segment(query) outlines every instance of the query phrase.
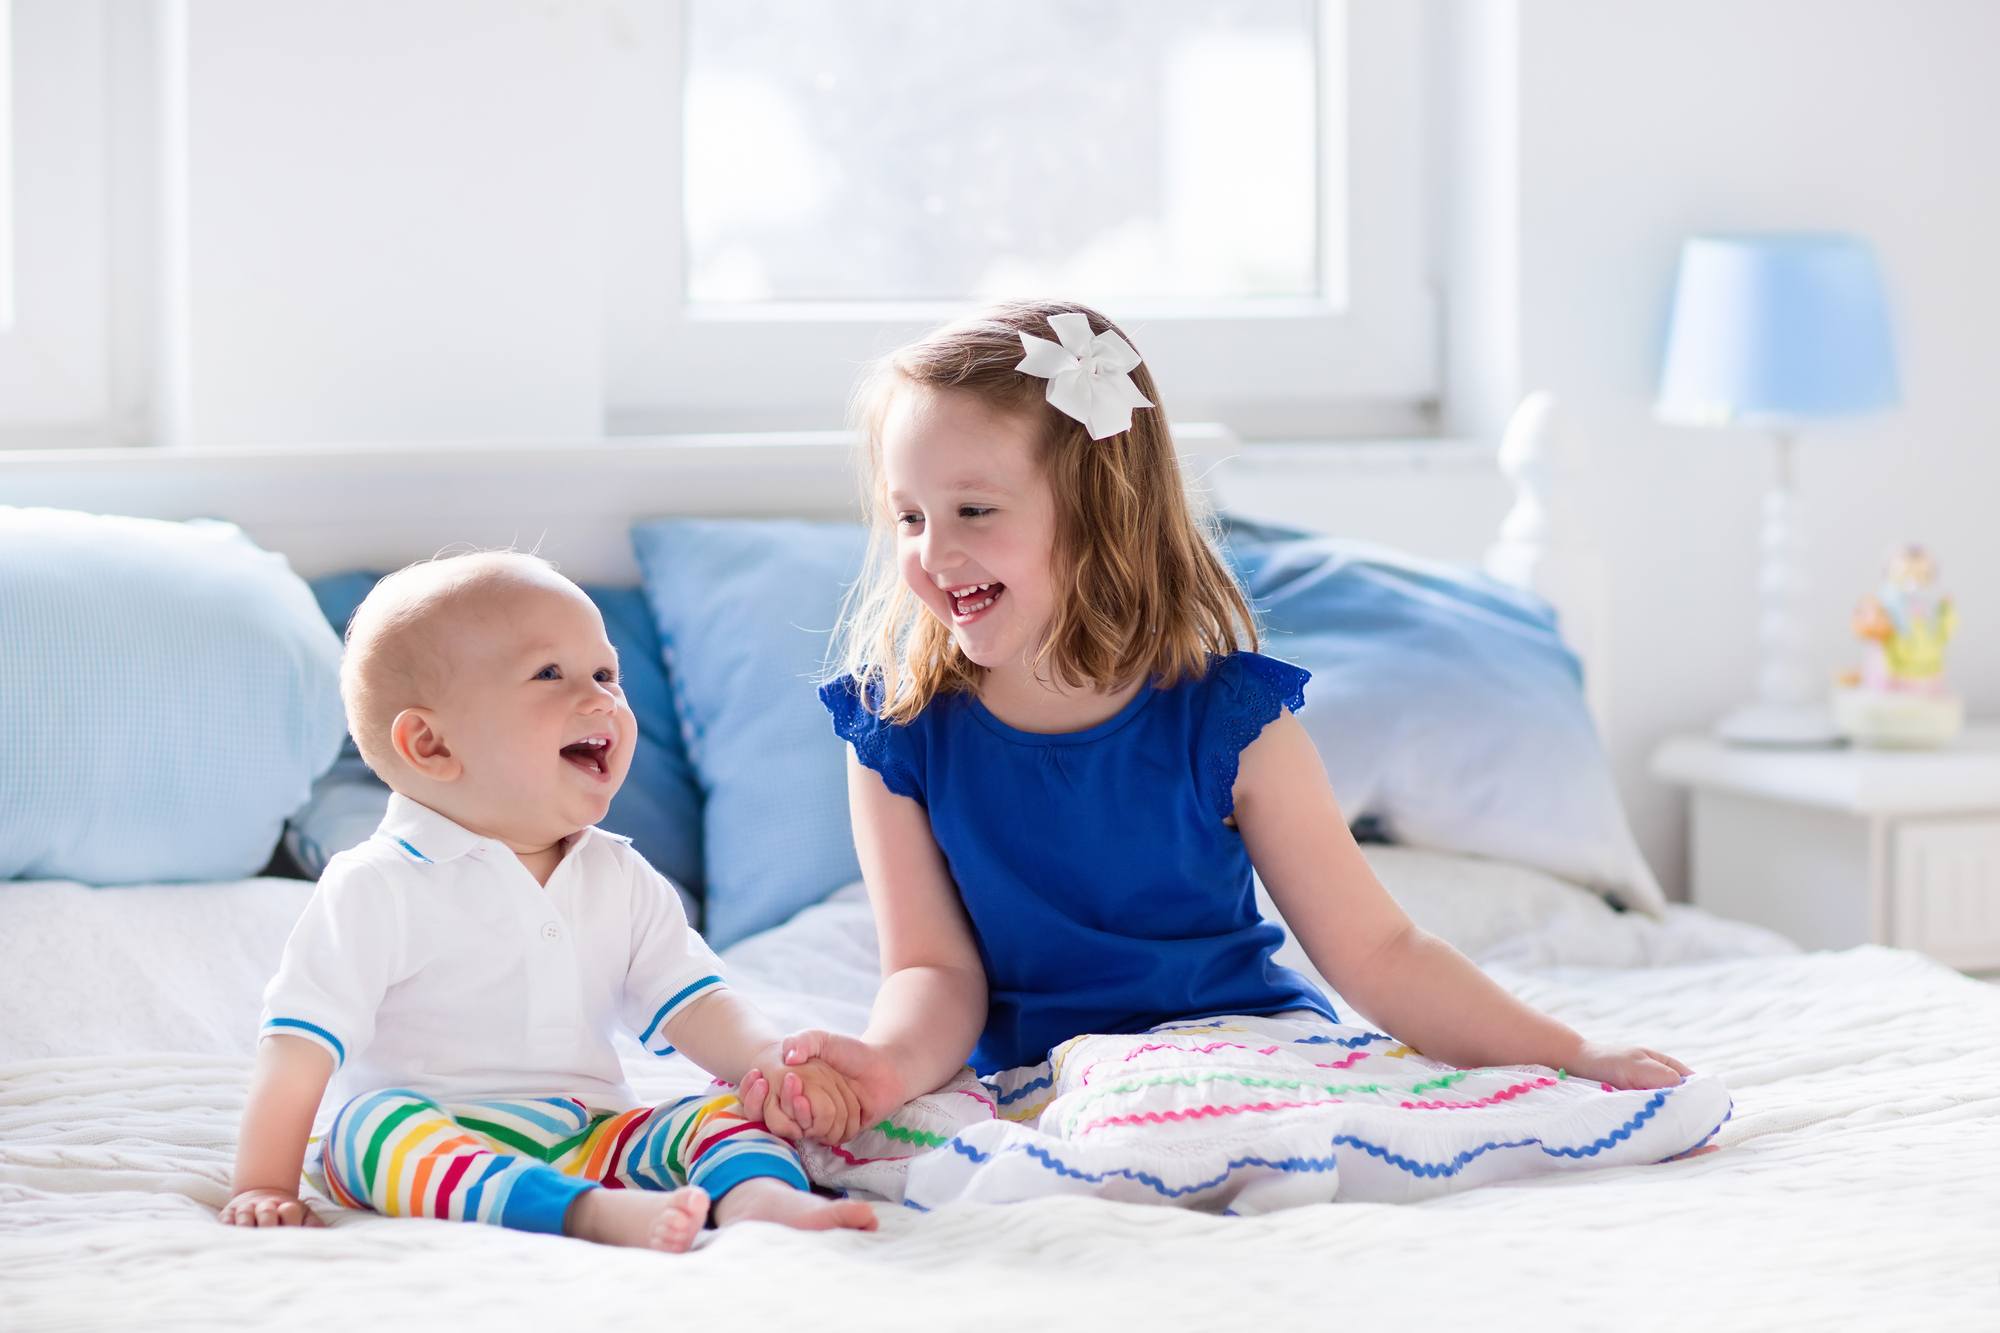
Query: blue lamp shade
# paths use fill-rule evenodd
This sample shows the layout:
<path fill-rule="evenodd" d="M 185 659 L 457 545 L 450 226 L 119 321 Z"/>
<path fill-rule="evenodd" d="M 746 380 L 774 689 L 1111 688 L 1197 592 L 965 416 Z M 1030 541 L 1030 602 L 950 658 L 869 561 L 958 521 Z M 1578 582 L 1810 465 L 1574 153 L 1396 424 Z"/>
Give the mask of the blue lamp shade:
<path fill-rule="evenodd" d="M 1656 411 L 1661 419 L 1691 425 L 1769 424 L 1864 413 L 1894 406 L 1899 398 L 1897 373 L 1883 289 L 1871 246 L 1859 238 L 1837 235 L 1702 235 L 1688 239 L 1682 254 Z"/>

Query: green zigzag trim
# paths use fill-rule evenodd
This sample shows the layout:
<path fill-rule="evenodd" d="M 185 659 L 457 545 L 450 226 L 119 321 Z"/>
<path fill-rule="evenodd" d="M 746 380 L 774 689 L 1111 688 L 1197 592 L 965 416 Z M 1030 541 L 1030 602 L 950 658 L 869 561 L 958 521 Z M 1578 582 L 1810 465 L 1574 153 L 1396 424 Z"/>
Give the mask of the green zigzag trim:
<path fill-rule="evenodd" d="M 872 1128 L 894 1141 L 913 1144 L 924 1147 L 938 1147 L 950 1142 L 949 1136 L 942 1136 L 898 1125 L 889 1120 L 884 1120 Z"/>
<path fill-rule="evenodd" d="M 1076 1120 L 1087 1107 L 1104 1098 L 1151 1087 L 1173 1084 L 1192 1087 L 1200 1083 L 1222 1081 L 1238 1083 L 1246 1086 L 1285 1089 L 1317 1089 L 1334 1096 L 1357 1092 L 1372 1094 L 1393 1092 L 1412 1097 L 1425 1091 L 1445 1089 L 1467 1078 L 1473 1070 L 1457 1070 L 1435 1079 L 1418 1082 L 1407 1089 L 1392 1088 L 1376 1083 L 1321 1084 L 1300 1080 L 1280 1080 L 1241 1075 L 1219 1074 L 1163 1075 L 1153 1078 L 1115 1085 L 1079 1102 L 1067 1119 L 1066 1126 L 1073 1127 Z"/>

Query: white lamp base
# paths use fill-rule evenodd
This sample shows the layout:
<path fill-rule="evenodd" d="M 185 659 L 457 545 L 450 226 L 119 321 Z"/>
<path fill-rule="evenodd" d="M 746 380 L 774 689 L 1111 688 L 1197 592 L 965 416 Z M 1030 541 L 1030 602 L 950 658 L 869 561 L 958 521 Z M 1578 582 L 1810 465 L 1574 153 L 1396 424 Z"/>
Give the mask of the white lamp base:
<path fill-rule="evenodd" d="M 1801 660 L 1798 607 L 1805 585 L 1800 526 L 1794 521 L 1795 439 L 1788 430 L 1779 429 L 1775 435 L 1777 463 L 1774 486 L 1764 499 L 1759 582 L 1762 603 L 1759 624 L 1761 655 L 1756 702 L 1738 708 L 1718 723 L 1717 734 L 1727 742 L 1749 746 L 1808 747 L 1841 745 L 1845 740 Z"/>
<path fill-rule="evenodd" d="M 1719 737 L 1732 744 L 1779 747 L 1807 747 L 1840 745 L 1845 739 L 1837 728 L 1830 712 L 1821 706 L 1756 703 L 1739 708 L 1723 718 L 1716 728 Z"/>

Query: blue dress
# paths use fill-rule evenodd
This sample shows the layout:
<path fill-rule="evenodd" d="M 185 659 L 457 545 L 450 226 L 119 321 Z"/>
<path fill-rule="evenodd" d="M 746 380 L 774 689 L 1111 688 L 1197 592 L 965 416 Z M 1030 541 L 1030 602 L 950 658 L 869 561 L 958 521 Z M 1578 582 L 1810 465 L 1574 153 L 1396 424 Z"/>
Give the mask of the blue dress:
<path fill-rule="evenodd" d="M 1138 1033 L 1177 1019 L 1309 1010 L 1338 1021 L 1327 999 L 1300 974 L 1271 961 L 1284 935 L 1256 911 L 1250 858 L 1238 831 L 1226 825 L 1241 752 L 1284 707 L 1300 710 L 1308 672 L 1274 658 L 1242 652 L 1212 658 L 1206 676 L 1167 688 L 1144 686 L 1115 716 L 1082 731 L 1044 735 L 1009 727 L 969 694 L 940 695 L 908 725 L 887 724 L 863 708 L 856 680 L 844 676 L 818 690 L 838 732 L 891 791 L 923 804 L 971 922 L 989 984 L 989 1017 L 970 1062 L 980 1074 L 1034 1064 L 1061 1042 L 1083 1033 Z"/>

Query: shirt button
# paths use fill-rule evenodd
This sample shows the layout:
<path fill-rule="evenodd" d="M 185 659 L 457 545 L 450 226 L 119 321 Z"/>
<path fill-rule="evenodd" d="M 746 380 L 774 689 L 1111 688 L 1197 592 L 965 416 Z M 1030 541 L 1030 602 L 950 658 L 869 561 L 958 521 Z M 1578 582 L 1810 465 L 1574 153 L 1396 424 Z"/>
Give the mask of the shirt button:
<path fill-rule="evenodd" d="M 546 922 L 542 928 L 543 939 L 554 941 L 559 938 L 560 932 L 558 925 L 553 922 Z"/>

